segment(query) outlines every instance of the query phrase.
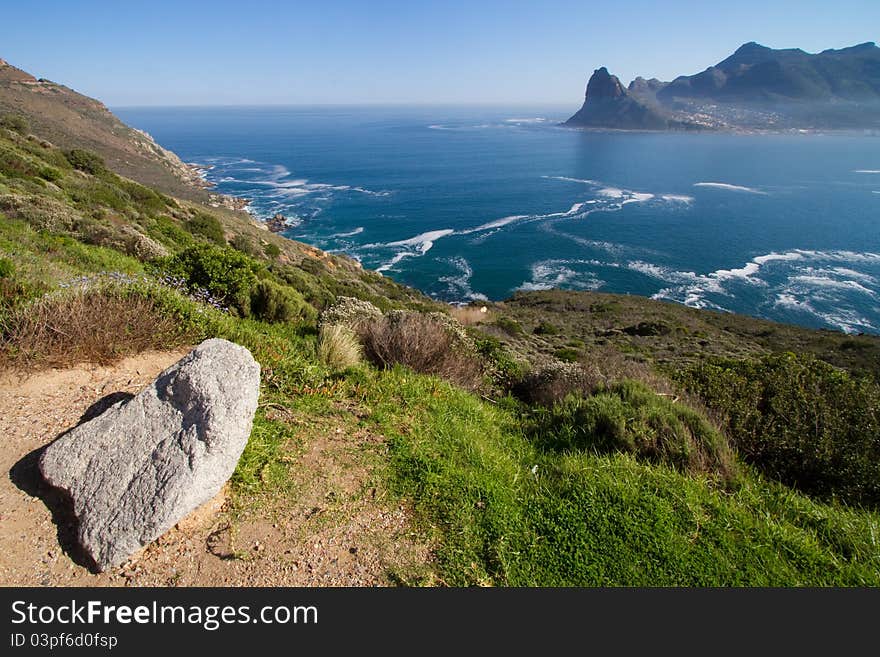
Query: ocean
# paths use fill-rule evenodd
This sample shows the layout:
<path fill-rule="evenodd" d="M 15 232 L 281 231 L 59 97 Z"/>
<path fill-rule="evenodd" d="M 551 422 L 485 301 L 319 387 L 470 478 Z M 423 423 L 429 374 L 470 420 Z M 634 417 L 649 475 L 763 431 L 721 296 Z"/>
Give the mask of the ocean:
<path fill-rule="evenodd" d="M 444 301 L 504 300 L 519 290 L 560 288 L 634 294 L 705 308 L 742 313 L 783 322 L 860 333 L 880 333 L 880 138 L 860 135 L 787 134 L 773 135 L 583 132 L 558 126 L 576 108 L 424 107 L 227 107 L 219 108 L 115 108 L 118 115 L 188 161 L 208 168 L 206 175 L 219 192 L 251 199 L 249 211 L 262 219 L 280 212 L 292 220 L 286 235 L 329 251 L 346 253 L 368 267 Z"/>

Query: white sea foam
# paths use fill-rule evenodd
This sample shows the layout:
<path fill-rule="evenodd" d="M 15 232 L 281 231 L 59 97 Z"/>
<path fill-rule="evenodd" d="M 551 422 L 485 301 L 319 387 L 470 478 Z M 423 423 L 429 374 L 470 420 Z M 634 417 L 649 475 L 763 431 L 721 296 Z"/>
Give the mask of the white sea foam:
<path fill-rule="evenodd" d="M 880 174 L 880 170 L 870 169 L 858 169 L 860 170 L 856 170 L 852 171 L 855 173 L 864 174 Z"/>
<path fill-rule="evenodd" d="M 674 300 L 693 307 L 726 309 L 716 303 L 718 296 L 733 297 L 737 285 L 745 284 L 765 287 L 774 307 L 810 314 L 821 322 L 847 332 L 877 329 L 853 307 L 853 294 L 874 299 L 880 298 L 877 275 L 868 271 L 859 271 L 853 267 L 877 267 L 880 263 L 880 254 L 870 252 L 795 250 L 784 252 L 774 252 L 754 257 L 741 267 L 717 270 L 706 274 L 673 271 L 648 263 L 636 262 L 628 264 L 630 268 L 672 284 L 654 294 L 653 298 Z M 768 267 L 773 267 L 765 276 L 764 269 Z"/>
<path fill-rule="evenodd" d="M 408 239 L 384 243 L 367 244 L 359 248 L 366 249 L 404 248 L 396 253 L 389 261 L 378 267 L 375 271 L 382 272 L 388 270 L 405 258 L 425 255 L 433 247 L 436 240 L 454 233 L 453 229 L 443 229 L 423 233 Z"/>
<path fill-rule="evenodd" d="M 559 260 L 553 259 L 532 263 L 531 268 L 531 280 L 523 282 L 516 290 L 527 291 L 534 291 L 545 290 L 563 286 L 573 289 L 588 290 L 597 290 L 605 283 L 590 271 L 579 270 L 578 266 L 593 266 L 596 261 L 586 260 Z"/>
<path fill-rule="evenodd" d="M 768 193 L 754 188 L 743 186 L 726 183 L 716 182 L 699 182 L 694 184 L 694 187 L 702 187 L 719 189 L 731 191 L 748 193 L 760 195 L 765 195 Z"/>
<path fill-rule="evenodd" d="M 331 235 L 330 238 L 336 238 L 351 237 L 360 234 L 364 232 L 364 227 L 358 227 L 353 230 L 348 232 L 338 233 Z"/>
<path fill-rule="evenodd" d="M 533 215 L 512 215 L 510 216 L 504 217 L 486 223 L 471 229 L 467 229 L 460 231 L 460 234 L 468 234 L 476 232 L 480 232 L 494 229 L 502 227 L 520 220 L 528 218 Z"/>
<path fill-rule="evenodd" d="M 423 233 L 414 237 L 406 239 L 387 243 L 385 246 L 393 247 L 402 246 L 415 246 L 424 254 L 433 247 L 434 241 L 441 238 L 454 233 L 454 229 L 442 229 Z"/>
<path fill-rule="evenodd" d="M 633 203 L 641 203 L 649 201 L 653 199 L 654 195 L 650 193 L 646 193 L 630 192 L 630 196 L 622 202 L 623 205 Z"/>
<path fill-rule="evenodd" d="M 589 179 L 580 179 L 571 177 L 561 176 L 546 176 L 546 175 L 541 178 L 570 182 L 579 183 L 589 185 L 601 185 L 597 181 Z"/>
<path fill-rule="evenodd" d="M 805 286 L 809 288 L 827 288 L 847 291 L 851 291 L 867 295 L 873 297 L 877 297 L 877 292 L 866 287 L 857 281 L 848 279 L 840 280 L 820 275 L 802 274 L 789 277 L 789 282 L 793 284 Z"/>
<path fill-rule="evenodd" d="M 450 296 L 472 300 L 489 300 L 485 295 L 472 290 L 470 283 L 473 271 L 468 261 L 464 258 L 459 256 L 447 260 L 456 270 L 456 274 L 447 276 L 439 277 L 439 281 L 447 284 L 447 291 Z"/>
<path fill-rule="evenodd" d="M 351 190 L 360 193 L 370 196 L 385 197 L 392 195 L 390 191 L 376 191 L 367 189 L 362 187 L 357 186 L 355 187 L 351 187 Z"/>
<path fill-rule="evenodd" d="M 682 195 L 669 194 L 665 194 L 660 197 L 662 200 L 670 202 L 679 203 L 690 204 L 694 202 L 694 198 L 692 196 Z"/>
<path fill-rule="evenodd" d="M 532 118 L 511 118 L 505 119 L 505 123 L 516 123 L 535 124 L 542 123 L 547 121 L 547 119 L 543 117 L 536 117 Z"/>

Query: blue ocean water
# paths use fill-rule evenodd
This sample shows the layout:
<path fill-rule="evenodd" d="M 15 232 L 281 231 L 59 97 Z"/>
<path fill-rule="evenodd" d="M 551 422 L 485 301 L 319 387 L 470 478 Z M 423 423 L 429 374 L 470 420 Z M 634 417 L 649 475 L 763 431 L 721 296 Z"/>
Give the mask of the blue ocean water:
<path fill-rule="evenodd" d="M 635 294 L 799 324 L 855 332 L 880 333 L 880 139 L 871 136 L 685 134 L 586 132 L 558 127 L 572 108 L 350 107 L 238 107 L 234 108 L 124 108 L 115 110 L 127 123 L 145 130 L 185 160 L 210 167 L 207 176 L 221 192 L 252 199 L 250 212 L 264 218 L 280 212 L 294 220 L 287 236 L 330 250 L 347 253 L 369 267 L 448 302 L 507 298 L 516 291 L 555 287 Z"/>

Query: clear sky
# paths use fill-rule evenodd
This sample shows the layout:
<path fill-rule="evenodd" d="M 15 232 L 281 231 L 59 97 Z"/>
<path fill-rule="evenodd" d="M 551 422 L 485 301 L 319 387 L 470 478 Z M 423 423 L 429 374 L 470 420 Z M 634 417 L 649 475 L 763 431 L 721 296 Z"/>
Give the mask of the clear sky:
<path fill-rule="evenodd" d="M 880 0 L 743 0 L 721 2 L 686 0 L 543 1 L 495 0 L 340 0 L 269 2 L 191 1 L 4 0 L 0 15 L 0 57 L 33 74 L 62 83 L 113 106 L 136 105 L 327 103 L 439 103 L 580 104 L 589 73 L 604 64 L 626 84 L 637 75 L 667 79 L 697 72 L 723 59 L 744 42 L 755 41 L 774 48 L 799 47 L 811 52 L 880 40 Z"/>

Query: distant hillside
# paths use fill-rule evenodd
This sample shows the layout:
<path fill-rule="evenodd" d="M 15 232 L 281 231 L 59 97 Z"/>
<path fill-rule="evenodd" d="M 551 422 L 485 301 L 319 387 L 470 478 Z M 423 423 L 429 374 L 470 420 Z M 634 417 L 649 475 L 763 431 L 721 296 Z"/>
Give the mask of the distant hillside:
<path fill-rule="evenodd" d="M 610 74 L 605 66 L 595 70 L 588 83 L 583 107 L 564 124 L 575 127 L 597 127 L 618 129 L 661 130 L 678 127 L 686 127 L 680 122 L 671 120 L 656 109 L 649 106 L 627 93 L 617 77 Z"/>
<path fill-rule="evenodd" d="M 0 59 L 0 114 L 14 113 L 25 117 L 35 133 L 61 148 L 82 148 L 97 152 L 114 172 L 143 184 L 156 187 L 167 193 L 187 199 L 204 200 L 208 198 L 197 172 L 186 165 L 173 153 L 161 147 L 147 134 L 126 125 L 110 112 L 104 104 L 62 85 L 43 79 L 38 79 Z"/>
<path fill-rule="evenodd" d="M 880 129 L 880 48 L 869 42 L 847 48 L 811 54 L 799 49 L 775 50 L 750 41 L 729 57 L 697 74 L 680 76 L 669 82 L 637 76 L 626 89 L 603 68 L 594 73 L 596 91 L 591 94 L 589 88 L 584 106 L 566 125 L 619 129 L 670 129 L 691 128 L 729 130 Z"/>
<path fill-rule="evenodd" d="M 797 101 L 880 101 L 880 49 L 872 42 L 838 50 L 826 50 L 817 54 L 811 54 L 799 49 L 786 49 L 776 50 L 751 42 L 743 45 L 730 57 L 698 74 L 678 77 L 657 93 L 659 99 L 668 103 L 678 98 L 712 99 L 726 102 Z"/>

